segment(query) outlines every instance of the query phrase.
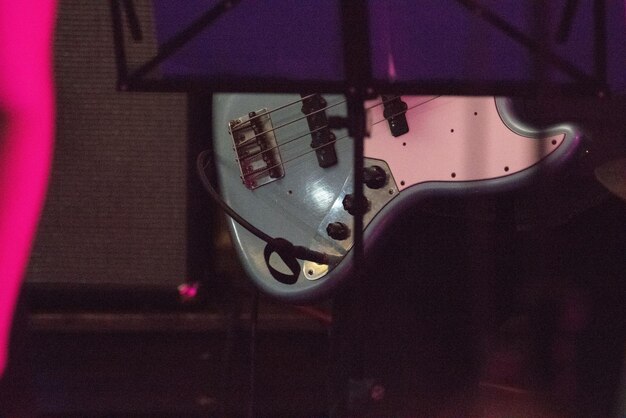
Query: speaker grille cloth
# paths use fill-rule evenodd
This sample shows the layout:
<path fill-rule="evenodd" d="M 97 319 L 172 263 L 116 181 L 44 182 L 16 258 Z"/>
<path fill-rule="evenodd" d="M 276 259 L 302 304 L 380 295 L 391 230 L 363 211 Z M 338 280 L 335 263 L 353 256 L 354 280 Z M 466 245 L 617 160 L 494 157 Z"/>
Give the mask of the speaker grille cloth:
<path fill-rule="evenodd" d="M 57 126 L 56 149 L 49 193 L 31 259 L 27 280 L 32 283 L 45 282 L 132 285 L 168 285 L 177 283 L 184 277 L 186 257 L 186 201 L 187 149 L 186 98 L 184 94 L 160 93 L 116 92 L 116 72 L 109 2 L 86 0 L 66 0 L 60 2 L 55 40 L 55 74 L 57 94 Z M 129 60 L 131 64 L 143 61 L 155 53 L 150 1 L 135 1 L 144 37 L 142 43 L 133 45 L 130 39 Z"/>

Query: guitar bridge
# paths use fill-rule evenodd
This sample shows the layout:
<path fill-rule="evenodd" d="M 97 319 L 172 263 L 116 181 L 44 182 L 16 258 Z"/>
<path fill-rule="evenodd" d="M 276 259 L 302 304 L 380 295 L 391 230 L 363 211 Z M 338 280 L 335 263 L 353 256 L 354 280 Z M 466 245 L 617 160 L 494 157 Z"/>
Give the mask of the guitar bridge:
<path fill-rule="evenodd" d="M 236 160 L 240 169 L 240 175 L 243 183 L 248 189 L 252 190 L 283 177 L 285 172 L 269 112 L 265 109 L 261 109 L 229 122 L 229 131 L 233 144 L 233 148 L 237 157 Z"/>

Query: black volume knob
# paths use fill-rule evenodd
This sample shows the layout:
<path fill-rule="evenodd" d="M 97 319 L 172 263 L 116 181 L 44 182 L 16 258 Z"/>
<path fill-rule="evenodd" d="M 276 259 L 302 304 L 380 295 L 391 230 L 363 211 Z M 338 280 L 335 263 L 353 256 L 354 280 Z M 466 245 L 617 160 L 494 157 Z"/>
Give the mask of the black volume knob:
<path fill-rule="evenodd" d="M 328 235 L 332 238 L 336 240 L 343 240 L 347 239 L 350 235 L 350 230 L 347 225 L 341 222 L 334 222 L 328 224 L 326 230 Z"/>
<path fill-rule="evenodd" d="M 362 196 L 362 200 L 358 203 L 353 194 L 346 194 L 342 202 L 344 209 L 350 214 L 354 216 L 358 214 L 362 214 L 366 213 L 369 209 L 370 203 L 365 196 Z"/>
<path fill-rule="evenodd" d="M 363 172 L 363 176 L 364 182 L 367 187 L 371 189 L 378 189 L 382 187 L 386 184 L 387 180 L 387 175 L 383 168 L 374 164 L 373 166 L 365 167 Z"/>

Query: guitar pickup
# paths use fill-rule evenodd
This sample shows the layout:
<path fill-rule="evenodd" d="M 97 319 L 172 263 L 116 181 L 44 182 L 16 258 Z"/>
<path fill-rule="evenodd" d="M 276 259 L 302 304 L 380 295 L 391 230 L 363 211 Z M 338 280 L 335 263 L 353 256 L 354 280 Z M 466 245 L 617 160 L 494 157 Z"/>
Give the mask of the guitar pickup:
<path fill-rule="evenodd" d="M 229 122 L 229 129 L 242 181 L 248 189 L 252 190 L 281 178 L 284 177 L 284 168 L 270 115 L 267 109 L 261 109 Z"/>
<path fill-rule="evenodd" d="M 300 95 L 303 98 L 301 112 L 305 114 L 312 139 L 311 146 L 315 151 L 319 166 L 325 168 L 335 165 L 338 161 L 334 144 L 336 140 L 335 136 L 330 130 L 328 119 L 325 111 L 327 103 L 323 97 L 318 93 L 313 95 Z"/>
<path fill-rule="evenodd" d="M 383 106 L 384 106 L 383 116 L 387 120 L 392 136 L 397 137 L 408 133 L 409 129 L 405 114 L 407 110 L 407 104 L 403 101 L 402 101 L 400 96 L 382 95 Z"/>

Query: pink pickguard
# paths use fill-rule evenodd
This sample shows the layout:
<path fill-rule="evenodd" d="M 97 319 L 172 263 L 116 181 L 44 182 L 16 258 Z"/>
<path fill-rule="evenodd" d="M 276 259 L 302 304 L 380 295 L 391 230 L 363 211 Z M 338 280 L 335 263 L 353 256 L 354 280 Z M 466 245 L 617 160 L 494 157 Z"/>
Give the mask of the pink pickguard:
<path fill-rule="evenodd" d="M 508 128 L 498 114 L 493 97 L 402 96 L 409 109 L 406 114 L 410 133 L 394 138 L 383 116 L 383 107 L 368 103 L 370 120 L 373 124 L 365 141 L 365 157 L 380 159 L 387 162 L 400 190 L 413 185 L 429 181 L 463 181 L 492 179 L 522 171 L 533 165 L 552 152 L 564 141 L 565 133 L 538 139 L 524 137 Z"/>

